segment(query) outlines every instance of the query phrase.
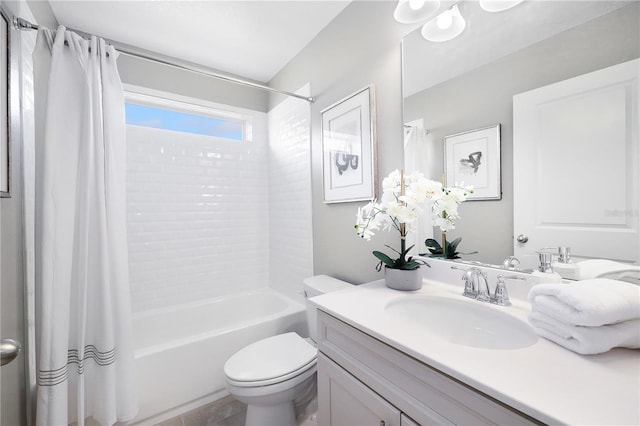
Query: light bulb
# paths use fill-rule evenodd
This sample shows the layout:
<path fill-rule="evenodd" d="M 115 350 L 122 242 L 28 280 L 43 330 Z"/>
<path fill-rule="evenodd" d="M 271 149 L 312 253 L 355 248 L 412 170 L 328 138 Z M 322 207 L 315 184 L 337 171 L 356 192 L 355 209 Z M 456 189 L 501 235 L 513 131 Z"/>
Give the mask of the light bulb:
<path fill-rule="evenodd" d="M 409 5 L 412 10 L 417 10 L 421 9 L 424 5 L 424 0 L 409 0 Z"/>
<path fill-rule="evenodd" d="M 452 14 L 450 10 L 449 10 L 445 12 L 438 16 L 436 23 L 438 28 L 442 30 L 446 30 L 447 29 L 451 26 L 453 22 L 453 18 Z"/>
<path fill-rule="evenodd" d="M 423 37 L 428 40 L 434 42 L 442 42 L 450 40 L 461 34 L 464 30 L 466 26 L 466 22 L 459 9 L 456 3 L 451 9 L 444 12 L 431 20 L 424 25 L 421 31 Z"/>
<path fill-rule="evenodd" d="M 404 24 L 417 23 L 431 18 L 440 7 L 440 0 L 399 0 L 394 11 L 394 18 L 399 22 Z"/>

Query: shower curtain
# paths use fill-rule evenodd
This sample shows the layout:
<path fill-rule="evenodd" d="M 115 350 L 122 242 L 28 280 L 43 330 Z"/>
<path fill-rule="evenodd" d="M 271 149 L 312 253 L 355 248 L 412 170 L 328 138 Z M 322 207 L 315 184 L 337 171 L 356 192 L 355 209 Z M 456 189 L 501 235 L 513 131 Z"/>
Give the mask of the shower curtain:
<path fill-rule="evenodd" d="M 421 124 L 413 123 L 404 126 L 404 158 L 405 172 L 408 174 L 414 172 L 422 172 L 428 178 L 432 179 L 430 162 L 432 157 L 427 136 L 427 132 Z M 415 223 L 415 233 L 410 233 L 407 237 L 407 246 L 416 245 L 412 251 L 413 255 L 428 252 L 424 243 L 426 239 L 433 238 L 433 221 L 430 212 L 424 212 L 426 213 L 418 217 Z"/>
<path fill-rule="evenodd" d="M 76 420 L 80 426 L 91 416 L 104 426 L 132 419 L 137 411 L 128 274 L 125 204 L 125 129 L 123 89 L 116 66 L 117 51 L 97 37 L 86 40 L 60 26 L 56 32 L 40 29 L 34 59 L 35 72 L 48 71 L 45 110 L 35 115 L 44 118 L 44 123 L 36 123 L 38 134 L 42 136 L 36 146 L 36 293 L 38 309 L 37 328 L 37 425 L 65 425 Z"/>

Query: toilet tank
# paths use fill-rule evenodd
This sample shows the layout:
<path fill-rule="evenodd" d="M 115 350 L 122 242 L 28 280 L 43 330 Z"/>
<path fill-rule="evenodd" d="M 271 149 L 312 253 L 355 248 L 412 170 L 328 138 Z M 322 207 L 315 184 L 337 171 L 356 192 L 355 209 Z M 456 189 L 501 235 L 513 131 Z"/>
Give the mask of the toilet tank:
<path fill-rule="evenodd" d="M 350 288 L 353 284 L 325 275 L 318 275 L 303 279 L 303 285 L 310 338 L 317 343 L 317 309 L 307 301 L 309 298 L 331 292 Z"/>

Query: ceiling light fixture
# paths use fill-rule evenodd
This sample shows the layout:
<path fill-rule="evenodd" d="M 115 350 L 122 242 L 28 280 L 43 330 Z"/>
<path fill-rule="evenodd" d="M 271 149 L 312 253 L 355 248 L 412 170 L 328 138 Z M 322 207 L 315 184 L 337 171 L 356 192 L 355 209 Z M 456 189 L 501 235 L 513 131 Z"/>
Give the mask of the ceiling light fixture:
<path fill-rule="evenodd" d="M 466 27 L 466 22 L 461 14 L 457 4 L 456 4 L 449 9 L 443 12 L 428 22 L 424 25 L 421 32 L 423 37 L 428 40 L 434 42 L 442 42 L 450 40 L 456 37 L 462 33 Z"/>
<path fill-rule="evenodd" d="M 412 10 L 416 10 L 416 11 L 420 9 L 424 6 L 424 0 L 409 0 L 409 5 Z"/>
<path fill-rule="evenodd" d="M 399 23 L 408 24 L 415 23 L 426 20 L 436 12 L 440 5 L 440 0 L 399 0 L 394 12 L 394 17 Z"/>
<path fill-rule="evenodd" d="M 500 12 L 512 8 L 516 6 L 524 0 L 479 0 L 480 7 L 484 10 L 490 12 Z"/>

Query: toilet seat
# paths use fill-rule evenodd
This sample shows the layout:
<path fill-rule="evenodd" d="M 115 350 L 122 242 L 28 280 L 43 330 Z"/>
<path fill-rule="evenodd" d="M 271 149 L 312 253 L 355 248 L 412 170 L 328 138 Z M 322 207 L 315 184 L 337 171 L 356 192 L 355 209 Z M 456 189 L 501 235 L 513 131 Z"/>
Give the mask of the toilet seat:
<path fill-rule="evenodd" d="M 317 351 L 315 347 L 295 333 L 287 333 L 267 338 L 254 343 L 238 351 L 225 362 L 224 371 L 227 382 L 237 387 L 249 387 L 264 386 L 282 382 L 298 376 L 315 367 L 316 363 Z"/>

